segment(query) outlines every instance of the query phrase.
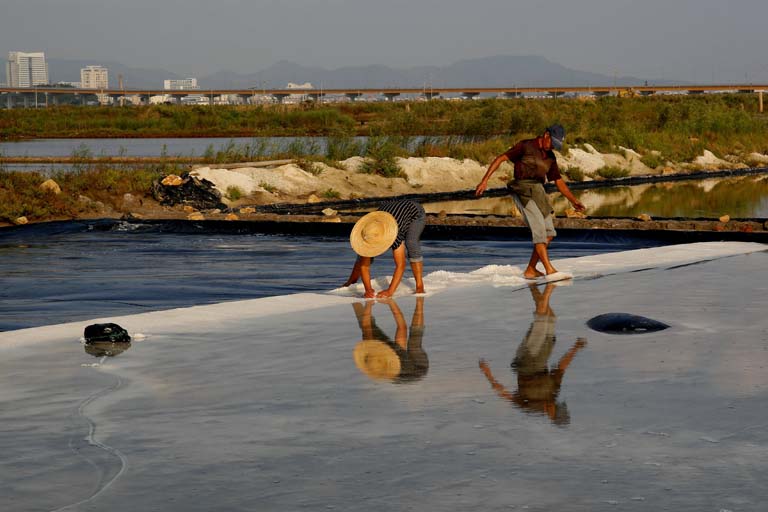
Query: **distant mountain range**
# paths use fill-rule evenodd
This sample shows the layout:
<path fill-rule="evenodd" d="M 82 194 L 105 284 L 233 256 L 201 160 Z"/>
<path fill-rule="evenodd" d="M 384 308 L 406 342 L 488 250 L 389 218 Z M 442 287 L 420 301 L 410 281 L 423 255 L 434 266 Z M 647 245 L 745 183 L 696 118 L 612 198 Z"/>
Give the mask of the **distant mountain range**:
<path fill-rule="evenodd" d="M 283 89 L 290 82 L 301 84 L 309 81 L 317 89 L 399 87 L 403 88 L 444 87 L 509 87 L 548 86 L 601 86 L 618 85 L 622 86 L 643 85 L 647 79 L 629 76 L 616 77 L 571 69 L 538 56 L 497 56 L 462 60 L 447 66 L 422 66 L 401 69 L 378 65 L 362 66 L 353 66 L 331 69 L 304 66 L 286 61 L 280 61 L 263 70 L 252 73 L 241 73 L 225 71 L 197 78 L 201 89 Z M 110 87 L 118 87 L 118 75 L 122 75 L 124 87 L 131 89 L 138 88 L 162 88 L 164 79 L 186 78 L 172 72 L 158 69 L 131 68 L 115 62 L 49 59 L 49 73 L 51 81 L 79 81 L 80 68 L 95 64 L 109 68 Z M 665 85 L 684 82 L 652 80 L 654 84 Z"/>

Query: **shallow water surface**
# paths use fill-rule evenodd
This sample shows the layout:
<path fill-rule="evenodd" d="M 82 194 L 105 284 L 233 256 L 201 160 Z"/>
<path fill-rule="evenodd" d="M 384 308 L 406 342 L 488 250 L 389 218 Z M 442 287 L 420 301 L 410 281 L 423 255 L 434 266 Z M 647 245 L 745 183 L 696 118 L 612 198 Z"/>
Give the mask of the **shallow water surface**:
<path fill-rule="evenodd" d="M 629 272 L 536 287 L 483 285 L 451 289 L 425 298 L 409 296 L 390 303 L 354 302 L 268 315 L 246 315 L 224 322 L 198 315 L 172 327 L 150 329 L 117 357 L 92 357 L 75 339 L 51 337 L 4 351 L 0 368 L 1 462 L 0 494 L 17 510 L 54 510 L 76 503 L 74 510 L 375 510 L 567 510 L 572 511 L 721 510 L 760 511 L 768 498 L 762 477 L 768 469 L 768 413 L 768 321 L 768 285 L 753 278 L 768 265 L 768 254 L 762 252 L 673 268 Z M 639 335 L 611 335 L 591 330 L 585 322 L 598 314 L 617 311 L 641 315 L 670 324 L 667 330 Z"/>
<path fill-rule="evenodd" d="M 73 222 L 32 226 L 0 231 L 0 331 L 120 314 L 309 291 L 328 291 L 341 285 L 350 273 L 355 257 L 346 238 L 283 236 L 278 235 L 168 232 L 157 226 L 108 222 Z M 530 240 L 456 241 L 425 240 L 422 245 L 425 253 L 425 274 L 437 270 L 468 271 L 489 264 L 524 264 L 530 255 Z M 616 239 L 558 242 L 552 245 L 552 257 L 576 256 L 658 245 L 662 242 Z M 394 267 L 391 257 L 378 257 L 373 269 L 376 275 L 391 275 Z"/>

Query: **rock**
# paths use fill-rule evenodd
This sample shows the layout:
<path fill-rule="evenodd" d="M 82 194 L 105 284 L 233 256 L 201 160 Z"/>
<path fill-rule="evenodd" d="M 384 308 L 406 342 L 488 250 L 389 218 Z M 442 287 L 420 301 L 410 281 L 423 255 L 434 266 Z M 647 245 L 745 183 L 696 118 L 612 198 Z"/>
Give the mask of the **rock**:
<path fill-rule="evenodd" d="M 137 213 L 131 212 L 126 212 L 126 213 L 122 215 L 121 219 L 124 220 L 143 220 L 145 217 L 142 215 Z"/>
<path fill-rule="evenodd" d="M 176 175 L 168 175 L 162 179 L 161 184 L 164 186 L 181 186 L 184 180 L 180 176 Z"/>
<path fill-rule="evenodd" d="M 725 226 L 723 224 L 717 223 L 713 228 L 714 231 L 721 232 L 725 230 Z"/>
<path fill-rule="evenodd" d="M 194 213 L 190 213 L 187 217 L 187 220 L 196 221 L 206 220 L 203 214 L 199 212 L 192 212 Z"/>
<path fill-rule="evenodd" d="M 136 202 L 136 197 L 129 193 L 127 193 L 123 195 L 123 202 L 126 204 L 132 204 Z"/>
<path fill-rule="evenodd" d="M 115 323 L 103 323 L 101 324 L 93 324 L 85 327 L 84 336 L 86 344 L 98 342 L 127 343 L 131 341 L 131 338 L 126 329 Z"/>
<path fill-rule="evenodd" d="M 445 210 L 441 210 L 438 214 L 438 219 L 442 221 L 446 219 L 447 217 L 447 211 Z"/>
<path fill-rule="evenodd" d="M 724 223 L 728 223 L 730 220 L 730 216 L 728 215 L 724 215 L 719 218 L 720 223 L 721 222 Z"/>
<path fill-rule="evenodd" d="M 206 213 L 208 213 L 214 215 L 220 214 L 221 213 L 221 209 L 216 208 L 216 209 L 211 210 Z"/>
<path fill-rule="evenodd" d="M 24 225 L 29 223 L 28 217 L 22 216 L 20 217 L 19 217 L 14 220 L 14 224 L 19 225 Z"/>
<path fill-rule="evenodd" d="M 763 226 L 764 229 L 767 230 L 768 230 L 768 221 L 765 221 L 765 222 Z"/>
<path fill-rule="evenodd" d="M 339 223 L 341 222 L 341 218 L 337 216 L 330 216 L 322 219 L 322 222 L 335 223 Z"/>
<path fill-rule="evenodd" d="M 226 215 L 224 220 L 230 221 L 239 220 L 239 218 L 236 214 L 232 213 L 230 213 Z"/>
<path fill-rule="evenodd" d="M 183 206 L 183 211 L 189 213 L 197 211 L 194 207 L 188 205 L 184 205 L 186 206 Z"/>
<path fill-rule="evenodd" d="M 565 213 L 567 218 L 578 218 L 583 219 L 588 217 L 585 213 L 578 211 L 574 209 L 569 208 L 564 211 L 566 212 Z"/>
<path fill-rule="evenodd" d="M 338 212 L 335 210 L 331 208 L 327 208 L 322 210 L 322 213 L 326 216 L 330 217 L 331 216 L 335 216 Z"/>
<path fill-rule="evenodd" d="M 669 175 L 676 174 L 677 172 L 673 167 L 667 166 L 665 167 L 664 167 L 661 174 L 664 175 Z"/>
<path fill-rule="evenodd" d="M 647 222 L 652 220 L 652 217 L 649 215 L 644 213 L 637 216 L 636 219 L 645 222 Z"/>
<path fill-rule="evenodd" d="M 79 195 L 78 198 L 78 202 L 82 203 L 87 204 L 91 203 L 92 201 L 93 200 L 88 197 L 83 195 Z"/>
<path fill-rule="evenodd" d="M 740 232 L 748 233 L 752 233 L 754 230 L 752 225 L 750 224 L 745 224 L 739 227 L 739 229 Z"/>
<path fill-rule="evenodd" d="M 256 212 L 255 208 L 251 207 L 247 207 L 243 208 L 240 208 L 239 210 L 241 214 L 252 214 Z"/>
<path fill-rule="evenodd" d="M 57 195 L 61 193 L 61 188 L 53 179 L 49 179 L 40 184 L 39 188 L 44 191 L 48 191 L 53 193 Z"/>
<path fill-rule="evenodd" d="M 321 199 L 317 196 L 315 194 L 311 194 L 307 199 L 307 203 L 311 203 L 312 204 L 321 202 Z"/>

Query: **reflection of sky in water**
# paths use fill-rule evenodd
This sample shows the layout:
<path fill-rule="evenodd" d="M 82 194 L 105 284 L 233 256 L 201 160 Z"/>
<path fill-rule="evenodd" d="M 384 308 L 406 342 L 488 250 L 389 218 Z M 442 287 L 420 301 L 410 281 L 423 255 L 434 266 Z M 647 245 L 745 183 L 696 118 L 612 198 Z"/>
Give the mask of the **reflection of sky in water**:
<path fill-rule="evenodd" d="M 768 176 L 746 176 L 746 177 L 674 182 L 578 191 L 573 192 L 586 206 L 588 215 L 598 217 L 633 217 L 643 213 L 656 217 L 718 218 L 726 213 L 733 218 L 768 218 Z M 505 215 L 515 214 L 514 203 L 507 197 L 463 201 L 436 202 L 424 205 L 428 212 L 435 213 L 445 209 L 447 213 L 467 213 Z M 561 215 L 570 205 L 558 192 L 551 194 L 557 215 Z"/>
<path fill-rule="evenodd" d="M 74 338 L 52 336 L 4 353 L 0 361 L 3 498 L 23 510 L 52 510 L 87 498 L 108 483 L 112 485 L 80 510 L 359 510 L 405 510 L 416 504 L 431 510 L 473 510 L 479 502 L 490 510 L 522 509 L 543 510 L 759 510 L 768 498 L 768 488 L 760 484 L 767 469 L 768 380 L 765 343 L 768 284 L 753 278 L 768 265 L 767 253 L 756 253 L 672 269 L 623 273 L 550 288 L 545 316 L 557 318 L 543 329 L 550 371 L 583 339 L 562 380 L 556 401 L 567 404 L 569 423 L 556 426 L 547 414 L 530 414 L 494 391 L 479 363 L 486 362 L 495 380 L 513 394 L 518 388 L 519 365 L 511 367 L 543 307 L 527 287 L 461 286 L 423 299 L 423 348 L 429 355 L 429 373 L 405 385 L 368 377 L 354 362 L 354 348 L 361 339 L 361 315 L 347 303 L 265 316 L 243 314 L 229 322 L 199 315 L 165 329 L 158 325 L 131 349 L 96 366 Z M 670 330 L 634 336 L 613 336 L 589 330 L 585 320 L 609 311 L 631 312 L 670 323 Z M 418 298 L 411 296 L 396 300 L 401 316 L 383 302 L 369 306 L 378 328 L 394 344 L 403 325 L 413 327 Z M 92 425 L 101 448 L 81 441 Z"/>

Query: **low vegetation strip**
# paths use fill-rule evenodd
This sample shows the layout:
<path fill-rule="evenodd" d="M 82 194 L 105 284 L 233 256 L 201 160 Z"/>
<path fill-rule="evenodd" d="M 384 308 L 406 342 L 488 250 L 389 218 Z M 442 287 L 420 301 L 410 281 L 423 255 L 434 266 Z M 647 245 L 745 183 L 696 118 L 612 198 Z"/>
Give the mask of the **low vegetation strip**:
<path fill-rule="evenodd" d="M 605 97 L 592 100 L 566 99 L 488 99 L 473 101 L 437 100 L 418 102 L 358 103 L 252 106 L 194 106 L 162 105 L 135 107 L 54 107 L 46 109 L 0 110 L 0 140 L 59 137 L 222 137 L 249 136 L 257 137 L 310 136 L 340 137 L 349 146 L 348 138 L 357 135 L 399 137 L 428 136 L 418 144 L 425 156 L 454 156 L 468 149 L 461 146 L 468 142 L 481 142 L 503 136 L 502 147 L 514 139 L 537 134 L 551 122 L 559 122 L 568 128 L 568 143 L 573 144 L 589 143 L 601 151 L 620 146 L 644 153 L 654 150 L 664 158 L 680 161 L 689 160 L 707 149 L 722 155 L 739 151 L 768 153 L 768 115 L 759 112 L 757 94 L 742 93 L 681 96 L 657 96 L 630 98 Z M 429 136 L 454 137 L 447 140 L 430 140 Z"/>

